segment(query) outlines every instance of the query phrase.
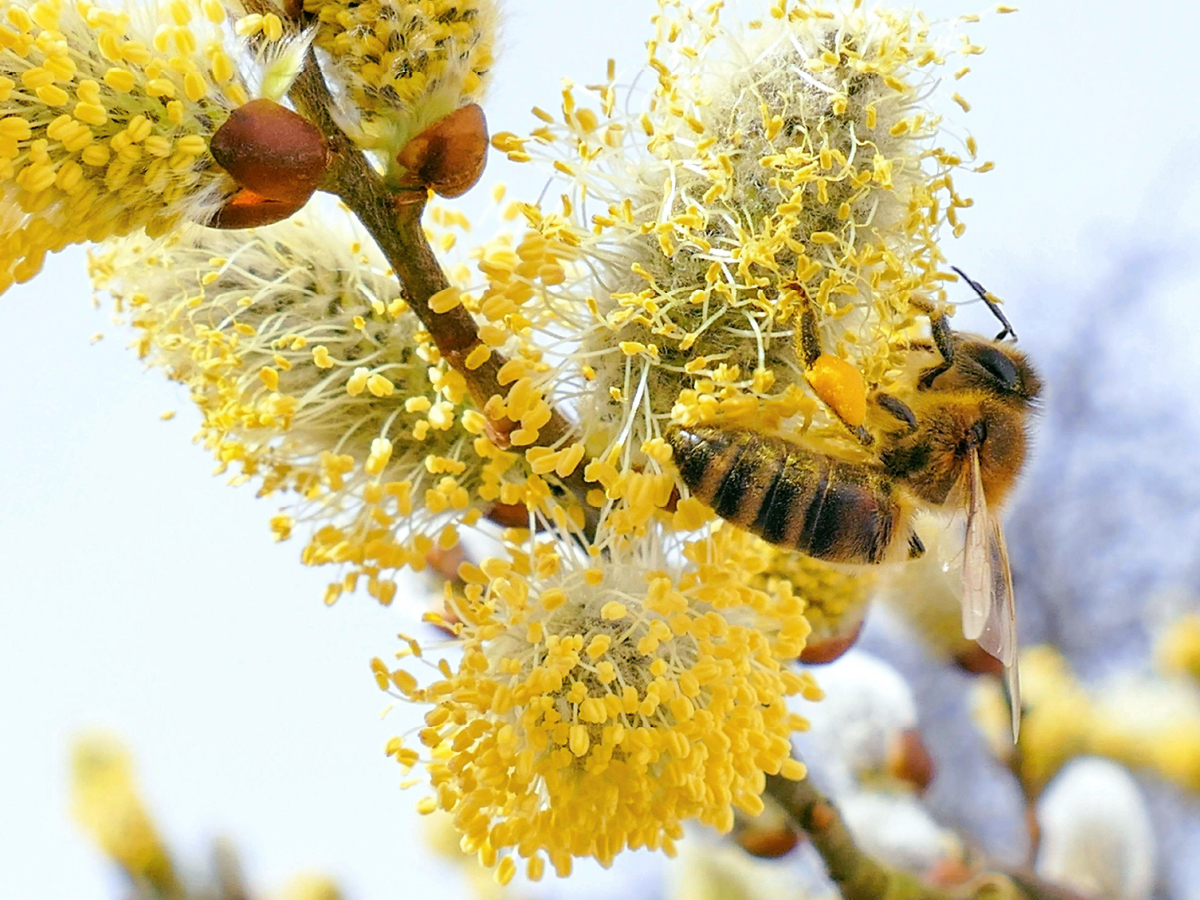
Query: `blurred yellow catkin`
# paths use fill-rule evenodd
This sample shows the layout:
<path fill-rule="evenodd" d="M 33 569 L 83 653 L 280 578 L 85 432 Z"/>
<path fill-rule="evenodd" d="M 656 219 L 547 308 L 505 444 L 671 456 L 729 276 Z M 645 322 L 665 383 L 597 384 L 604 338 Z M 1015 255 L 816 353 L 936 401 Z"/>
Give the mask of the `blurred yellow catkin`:
<path fill-rule="evenodd" d="M 273 896 L 278 900 L 343 900 L 343 894 L 336 883 L 326 876 L 314 872 L 297 876 L 290 881 L 279 893 Z"/>
<path fill-rule="evenodd" d="M 136 884 L 150 886 L 157 894 L 168 895 L 176 891 L 178 882 L 170 856 L 142 802 L 134 777 L 130 755 L 115 738 L 93 733 L 79 738 L 72 749 L 71 766 L 72 815 L 106 856 L 119 865 Z"/>
<path fill-rule="evenodd" d="M 1200 686 L 1200 613 L 1192 613 L 1181 617 L 1168 626 L 1160 636 L 1156 649 L 1156 660 L 1161 671 L 1169 675 L 1184 675 Z"/>

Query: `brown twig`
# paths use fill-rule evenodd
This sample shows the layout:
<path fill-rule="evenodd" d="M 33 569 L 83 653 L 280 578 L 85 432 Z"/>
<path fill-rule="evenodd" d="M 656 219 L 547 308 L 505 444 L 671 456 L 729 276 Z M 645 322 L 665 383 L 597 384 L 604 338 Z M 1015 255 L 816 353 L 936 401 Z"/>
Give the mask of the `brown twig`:
<path fill-rule="evenodd" d="M 913 875 L 885 866 L 864 853 L 855 843 L 837 809 L 808 779 L 792 781 L 779 776 L 768 776 L 765 792 L 778 803 L 808 838 L 821 857 L 831 878 L 838 887 L 844 900 L 994 900 L 1084 900 L 1069 890 L 1047 883 L 1029 871 L 994 868 L 958 887 L 940 888 L 925 884 Z"/>
<path fill-rule="evenodd" d="M 905 897 L 914 900 L 950 900 L 951 895 L 925 885 L 912 875 L 885 867 L 861 851 L 855 843 L 836 808 L 815 788 L 810 779 L 794 781 L 778 776 L 768 776 L 766 791 L 788 814 L 794 822 L 807 836 L 824 861 L 829 875 L 846 900 L 900 900 Z"/>
<path fill-rule="evenodd" d="M 506 359 L 494 350 L 481 365 L 469 369 L 464 361 L 482 343 L 472 314 L 460 304 L 445 312 L 436 312 L 428 305 L 432 296 L 451 286 L 424 235 L 421 222 L 426 197 L 425 190 L 391 190 L 358 147 L 344 133 L 332 115 L 333 100 L 311 51 L 290 93 L 299 110 L 325 134 L 333 159 L 321 187 L 342 199 L 375 240 L 403 285 L 406 302 L 425 326 L 446 362 L 463 375 L 473 400 L 481 410 L 491 396 L 506 394 L 497 377 Z M 573 428 L 557 410 L 540 430 L 538 445 L 558 444 Z M 507 420 L 493 423 L 494 430 L 505 436 L 516 426 Z"/>
<path fill-rule="evenodd" d="M 1026 896 L 1034 900 L 1087 900 L 1083 896 L 1064 887 L 1046 882 L 1028 869 L 1002 867 L 998 870 L 1006 877 Z"/>
<path fill-rule="evenodd" d="M 466 364 L 467 357 L 482 344 L 474 318 L 461 303 L 446 312 L 435 312 L 430 306 L 430 298 L 450 285 L 426 238 L 420 222 L 427 196 L 424 190 L 391 190 L 362 152 L 341 129 L 333 115 L 334 102 L 311 50 L 289 94 L 299 112 L 320 128 L 327 139 L 332 160 L 320 189 L 336 194 L 358 218 L 377 243 L 403 286 L 405 300 L 427 329 L 445 361 L 463 376 L 472 400 L 481 411 L 491 397 L 507 393 L 499 381 L 499 372 L 507 360 L 494 349 L 483 363 L 471 369 Z M 555 408 L 549 421 L 542 426 L 534 443 L 538 446 L 557 446 L 568 440 L 576 428 Z M 585 511 L 585 534 L 593 535 L 597 511 L 586 503 L 587 486 L 579 467 L 563 481 Z M 491 437 L 503 446 L 516 424 L 507 419 L 489 420 Z"/>

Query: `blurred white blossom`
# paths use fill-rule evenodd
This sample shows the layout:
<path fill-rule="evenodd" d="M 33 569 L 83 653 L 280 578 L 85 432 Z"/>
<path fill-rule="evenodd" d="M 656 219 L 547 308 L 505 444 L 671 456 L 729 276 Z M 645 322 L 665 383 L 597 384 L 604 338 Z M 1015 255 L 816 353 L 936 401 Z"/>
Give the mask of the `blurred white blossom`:
<path fill-rule="evenodd" d="M 1068 764 L 1051 783 L 1037 805 L 1037 817 L 1042 835 L 1035 869 L 1040 876 L 1098 900 L 1147 900 L 1152 894 L 1155 869 L 1155 841 L 1146 804 L 1138 786 L 1126 770 L 1110 761 L 1094 757 L 1079 757 Z"/>

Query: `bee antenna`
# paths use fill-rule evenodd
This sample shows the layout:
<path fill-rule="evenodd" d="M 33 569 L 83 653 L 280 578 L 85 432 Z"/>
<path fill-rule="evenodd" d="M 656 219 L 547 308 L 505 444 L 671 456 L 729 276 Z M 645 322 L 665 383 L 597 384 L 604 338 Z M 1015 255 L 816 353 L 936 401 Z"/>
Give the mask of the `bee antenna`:
<path fill-rule="evenodd" d="M 951 266 L 952 271 L 958 274 L 976 293 L 1002 325 L 1003 329 L 994 340 L 1000 341 L 1010 334 L 1015 342 L 1018 336 L 995 300 L 990 297 L 988 293 L 979 282 L 973 280 L 957 267 Z"/>

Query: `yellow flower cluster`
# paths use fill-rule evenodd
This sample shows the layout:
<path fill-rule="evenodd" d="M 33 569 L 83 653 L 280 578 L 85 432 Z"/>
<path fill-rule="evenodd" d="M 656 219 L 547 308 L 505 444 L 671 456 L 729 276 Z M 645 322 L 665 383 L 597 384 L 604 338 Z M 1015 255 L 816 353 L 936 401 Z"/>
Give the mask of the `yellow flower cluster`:
<path fill-rule="evenodd" d="M 426 846 L 436 854 L 442 864 L 451 866 L 467 883 L 467 896 L 476 900 L 535 900 L 515 885 L 500 885 L 496 882 L 494 869 L 480 865 L 476 853 L 465 853 L 461 846 L 461 836 L 454 826 L 452 815 L 439 810 L 428 815 L 423 822 L 422 837 Z"/>
<path fill-rule="evenodd" d="M 1019 774 L 1028 794 L 1036 797 L 1068 760 L 1089 752 L 1095 710 L 1091 697 L 1075 677 L 1067 662 L 1056 649 L 1046 644 L 1025 649 L 1020 655 L 1023 713 L 1019 739 Z M 1009 714 L 998 687 L 989 681 L 985 696 L 990 698 L 991 713 L 985 717 L 987 732 L 994 750 L 1003 758 L 1013 753 L 1014 749 L 1008 728 Z"/>
<path fill-rule="evenodd" d="M 1057 649 L 1044 645 L 1028 648 L 1020 656 L 1024 713 L 1017 750 L 1018 772 L 1028 793 L 1035 797 L 1068 761 L 1078 756 L 1091 755 L 1106 757 L 1132 769 L 1148 769 L 1189 790 L 1200 792 L 1200 691 L 1190 684 L 1144 677 L 1128 678 L 1093 687 L 1081 684 Z M 978 717 L 997 755 L 1005 759 L 1015 751 L 1008 736 L 1008 712 L 997 688 L 991 687 L 980 691 Z"/>
<path fill-rule="evenodd" d="M 4 188 L 0 221 L 0 292 L 16 281 L 27 281 L 41 269 L 45 254 L 73 243 L 98 240 L 143 228 L 160 235 L 181 218 L 206 219 L 234 187 L 215 165 L 208 151 L 208 141 L 233 108 L 247 101 L 247 91 L 227 50 L 221 26 L 226 14 L 220 0 L 168 0 L 157 9 L 124 10 L 61 0 L 2 0 L 0 15 L 0 184 Z"/>
<path fill-rule="evenodd" d="M 318 18 L 315 45 L 329 55 L 329 73 L 348 93 L 355 108 L 347 111 L 349 131 L 364 149 L 380 151 L 389 174 L 397 174 L 396 156 L 415 135 L 455 110 L 482 98 L 491 65 L 498 13 L 493 0 L 304 0 L 304 9 Z"/>
<path fill-rule="evenodd" d="M 1149 769 L 1165 779 L 1190 791 L 1200 794 L 1200 687 L 1185 681 L 1142 677 L 1128 679 L 1107 686 L 1095 696 L 1096 715 L 1092 729 L 1092 753 L 1110 758 L 1132 769 Z"/>
<path fill-rule="evenodd" d="M 504 883 L 514 875 L 517 855 L 526 858 L 529 878 L 540 878 L 547 858 L 561 876 L 569 872 L 573 856 L 593 856 L 606 865 L 626 846 L 672 849 L 684 819 L 693 818 L 727 832 L 736 807 L 753 815 L 761 811 L 765 772 L 800 778 L 804 768 L 791 758 L 790 733 L 806 723 L 786 708 L 787 695 L 820 696 L 812 680 L 785 667 L 800 650 L 808 630 L 799 599 L 771 595 L 750 586 L 746 559 L 732 552 L 716 556 L 709 541 L 671 547 L 657 530 L 622 550 L 590 554 L 564 543 L 540 542 L 459 570 L 467 585 L 457 610 L 462 623 L 462 659 L 456 672 L 442 660 L 441 679 L 423 688 L 405 666 L 392 670 L 379 659 L 372 663 L 380 687 L 433 706 L 419 735 L 434 793 L 418 806 L 427 813 L 439 808 L 452 813 L 465 845 Z M 395 737 L 387 751 L 407 768 L 421 760 L 421 752 Z"/>
<path fill-rule="evenodd" d="M 736 528 L 723 527 L 716 538 L 717 545 L 737 543 L 745 555 L 756 559 L 753 586 L 786 603 L 794 598 L 799 601 L 811 631 L 806 643 L 809 649 L 827 647 L 843 642 L 848 643 L 857 633 L 879 580 L 879 574 L 871 569 L 841 567 L 792 551 L 782 549 Z M 819 657 L 814 662 L 830 661 Z M 832 649 L 828 649 L 834 656 L 839 655 Z"/>
<path fill-rule="evenodd" d="M 531 479 L 517 454 L 499 450 L 485 435 L 485 417 L 465 404 L 463 376 L 449 368 L 401 296 L 399 285 L 380 257 L 313 216 L 302 215 L 273 226 L 234 233 L 187 226 L 158 244 L 138 235 L 109 243 L 93 254 L 90 268 L 96 289 L 110 294 L 138 331 L 138 353 L 188 388 L 202 415 L 201 437 L 220 463 L 219 472 L 236 466 L 235 483 L 257 477 L 264 495 L 287 489 L 300 495 L 294 511 L 271 520 L 278 538 L 287 538 L 298 520 L 313 530 L 302 559 L 309 565 L 348 565 L 348 574 L 330 585 L 325 599 L 330 603 L 366 575 L 370 594 L 390 603 L 396 588 L 388 573 L 404 565 L 422 568 L 429 550 L 457 543 L 457 523 L 473 524 L 492 501 L 519 502 L 549 493 L 540 478 Z"/>
<path fill-rule="evenodd" d="M 165 896 L 175 894 L 179 889 L 173 864 L 165 846 L 146 810 L 135 782 L 131 760 L 127 751 L 111 738 L 94 735 L 79 740 L 72 749 L 71 767 L 72 811 L 76 820 L 106 855 L 119 865 L 136 885 L 145 887 L 156 895 Z"/>
<path fill-rule="evenodd" d="M 276 895 L 280 900 L 344 900 L 345 895 L 341 890 L 337 882 L 327 876 L 316 874 L 304 874 L 295 877 L 285 885 L 283 889 Z"/>
<path fill-rule="evenodd" d="M 802 314 L 813 312 L 824 352 L 842 357 L 862 374 L 867 390 L 889 383 L 926 309 L 944 298 L 937 235 L 943 224 L 960 233 L 959 209 L 970 204 L 954 187 L 953 174 L 976 154 L 972 138 L 960 152 L 939 146 L 939 120 L 923 102 L 948 54 L 916 14 L 775 0 L 768 16 L 737 34 L 720 21 L 721 4 L 682 5 L 662 0 L 648 62 L 656 84 L 638 113 L 626 114 L 610 69 L 607 83 L 588 88 L 592 101 L 568 84 L 558 116 L 535 109 L 544 124 L 526 138 L 500 133 L 492 143 L 514 160 L 549 159 L 567 187 L 561 210 L 527 209 L 532 227 L 589 261 L 577 276 L 539 298 L 574 340 L 561 344 L 561 378 L 579 378 L 576 406 L 594 457 L 625 472 L 664 473 L 655 442 L 668 423 L 718 422 L 772 431 L 783 424 L 817 441 L 845 442 L 847 430 L 823 405 L 796 342 Z M 982 49 L 965 42 L 956 52 L 969 55 Z"/>
<path fill-rule="evenodd" d="M 492 398 L 485 410 L 491 419 L 520 419 L 511 442 L 536 474 L 565 476 L 581 466 L 599 522 L 586 548 L 510 534 L 509 556 L 459 570 L 468 588 L 456 604 L 463 654 L 457 670 L 440 661 L 441 680 L 425 686 L 405 667 L 372 664 L 380 687 L 432 705 L 417 748 L 396 737 L 387 750 L 406 768 L 425 762 L 434 791 L 419 808 L 451 812 L 464 843 L 505 884 L 522 856 L 536 879 L 548 860 L 561 875 L 580 854 L 607 862 L 624 847 L 670 847 L 686 817 L 728 829 L 735 808 L 758 812 L 764 772 L 802 773 L 790 756 L 788 734 L 803 723 L 782 705 L 786 694 L 820 695 L 810 680 L 785 668 L 804 650 L 813 617 L 830 639 L 856 627 L 874 580 L 793 557 L 727 526 L 689 542 L 672 532 L 696 532 L 712 520 L 711 510 L 678 494 L 664 429 L 672 422 L 746 424 L 765 430 L 792 428 L 849 448 L 849 435 L 809 370 L 797 338 L 803 318 L 815 318 L 824 353 L 839 355 L 871 389 L 895 378 L 922 316 L 944 299 L 936 237 L 943 224 L 961 230 L 952 173 L 964 160 L 938 145 L 938 120 L 922 103 L 946 54 L 915 16 L 774 2 L 771 18 L 736 37 L 719 20 L 720 3 L 686 6 L 662 0 L 649 64 L 657 83 L 638 114 L 621 114 L 612 71 L 592 107 L 568 84 L 559 118 L 537 110 L 545 124 L 528 138 L 499 134 L 494 145 L 516 160 L 549 159 L 567 186 L 561 210 L 524 206 L 531 231 L 513 246 L 485 251 L 478 266 L 489 280 L 483 296 L 458 298 L 483 322 L 481 355 L 500 349 L 510 358 L 500 380 L 510 394 Z M 552 404 L 575 411 L 583 439 L 549 447 L 531 446 Z"/>
<path fill-rule="evenodd" d="M 1192 613 L 1182 616 L 1168 626 L 1160 637 L 1155 651 L 1160 669 L 1169 675 L 1181 675 L 1191 679 L 1200 687 L 1200 613 Z"/>

